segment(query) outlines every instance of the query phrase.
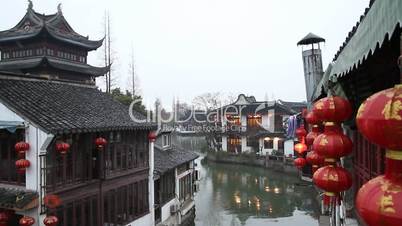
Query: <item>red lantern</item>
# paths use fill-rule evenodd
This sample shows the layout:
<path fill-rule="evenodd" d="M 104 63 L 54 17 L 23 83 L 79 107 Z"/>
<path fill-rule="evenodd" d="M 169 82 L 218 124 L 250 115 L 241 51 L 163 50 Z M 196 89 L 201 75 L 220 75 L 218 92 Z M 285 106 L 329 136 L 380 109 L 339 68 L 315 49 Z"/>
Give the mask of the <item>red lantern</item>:
<path fill-rule="evenodd" d="M 303 158 L 298 158 L 294 160 L 294 165 L 299 169 L 303 168 L 307 163 L 305 159 Z"/>
<path fill-rule="evenodd" d="M 61 198 L 60 200 L 59 196 L 53 194 L 49 194 L 44 197 L 44 202 L 45 206 L 51 209 L 53 209 L 59 207 L 61 204 Z"/>
<path fill-rule="evenodd" d="M 306 157 L 307 162 L 312 165 L 313 174 L 323 163 L 324 165 L 324 157 L 320 155 L 315 151 L 314 150 L 310 152 L 309 152 Z"/>
<path fill-rule="evenodd" d="M 107 143 L 107 140 L 105 138 L 101 137 L 100 137 L 96 139 L 95 142 L 96 145 L 99 150 L 103 150 L 103 149 Z"/>
<path fill-rule="evenodd" d="M 30 147 L 28 143 L 22 141 L 15 144 L 15 149 L 18 154 L 21 155 L 26 154 L 24 153 L 28 151 Z"/>
<path fill-rule="evenodd" d="M 352 185 L 352 177 L 350 173 L 342 167 L 334 166 L 326 166 L 320 168 L 314 173 L 313 177 L 313 181 L 316 186 L 320 188 L 326 192 L 325 194 L 329 196 L 334 196 L 338 193 L 348 190 Z"/>
<path fill-rule="evenodd" d="M 313 145 L 313 149 L 320 155 L 325 157 L 329 161 L 333 162 L 342 157 L 349 155 L 353 150 L 353 146 L 352 142 L 349 137 L 339 132 L 337 126 L 326 126 L 324 133 L 319 135 L 314 141 Z"/>
<path fill-rule="evenodd" d="M 150 142 L 155 142 L 156 138 L 157 137 L 155 132 L 153 131 L 152 131 L 148 134 L 148 138 Z"/>
<path fill-rule="evenodd" d="M 63 155 L 67 154 L 70 148 L 70 145 L 68 143 L 64 142 L 61 142 L 56 144 L 56 149 L 59 153 Z"/>
<path fill-rule="evenodd" d="M 8 224 L 8 222 L 10 218 L 8 213 L 4 211 L 1 211 L 0 214 L 0 226 L 7 226 Z"/>
<path fill-rule="evenodd" d="M 294 146 L 294 150 L 300 155 L 304 154 L 307 150 L 307 148 L 306 144 L 302 143 L 299 143 Z"/>
<path fill-rule="evenodd" d="M 370 141 L 388 149 L 395 150 L 402 150 L 402 85 L 398 85 L 393 88 L 382 91 L 375 94 L 368 98 L 359 108 L 356 118 L 357 125 L 360 132 Z"/>
<path fill-rule="evenodd" d="M 316 116 L 316 114 L 312 111 L 310 112 L 306 115 L 305 120 L 306 120 L 308 124 L 313 125 L 319 125 L 323 122 Z"/>
<path fill-rule="evenodd" d="M 323 197 L 323 203 L 324 207 L 328 208 L 330 204 L 331 200 L 332 197 L 328 196 L 324 194 Z"/>
<path fill-rule="evenodd" d="M 20 159 L 15 162 L 15 167 L 16 165 L 17 172 L 22 174 L 25 173 L 26 169 L 29 168 L 30 164 L 30 162 L 28 160 L 24 159 Z"/>
<path fill-rule="evenodd" d="M 385 175 L 380 176 L 373 179 L 368 182 L 361 187 L 356 197 L 356 206 L 357 210 L 368 226 L 386 225 L 389 226 L 399 226 L 402 221 L 402 152 L 398 151 L 387 150 L 386 155 L 386 162 Z"/>
<path fill-rule="evenodd" d="M 22 217 L 19 221 L 19 225 L 22 226 L 31 226 L 35 223 L 35 219 L 31 217 L 26 216 Z"/>
<path fill-rule="evenodd" d="M 312 131 L 308 133 L 305 140 L 306 140 L 306 145 L 310 146 L 313 145 L 314 140 L 320 135 L 320 131 L 319 127 L 315 126 L 313 126 Z"/>
<path fill-rule="evenodd" d="M 351 117 L 352 112 L 352 108 L 350 102 L 346 99 L 336 96 L 332 96 L 334 97 L 329 97 L 323 98 L 317 101 L 314 105 L 312 110 L 317 117 L 321 120 L 325 122 L 341 122 L 346 120 Z"/>
<path fill-rule="evenodd" d="M 296 131 L 296 135 L 300 140 L 307 135 L 307 132 L 304 127 L 300 126 L 302 127 L 297 128 Z"/>
<path fill-rule="evenodd" d="M 43 220 L 45 221 L 43 221 L 46 226 L 55 226 L 57 225 L 59 221 L 57 217 L 55 216 L 48 216 Z"/>

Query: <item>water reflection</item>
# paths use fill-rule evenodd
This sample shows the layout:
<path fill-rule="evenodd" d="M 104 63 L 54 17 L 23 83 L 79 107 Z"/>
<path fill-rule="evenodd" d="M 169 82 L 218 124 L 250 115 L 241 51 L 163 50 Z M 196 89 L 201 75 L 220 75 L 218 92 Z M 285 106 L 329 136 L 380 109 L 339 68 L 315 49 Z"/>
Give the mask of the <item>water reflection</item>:
<path fill-rule="evenodd" d="M 255 226 L 264 225 L 286 225 L 309 226 L 318 225 L 317 217 L 318 211 L 318 207 L 314 199 L 315 194 L 311 186 L 301 186 L 298 178 L 288 176 L 259 168 L 224 164 L 206 163 L 199 164 L 201 170 L 202 180 L 200 183 L 200 191 L 196 197 L 196 226 L 218 226 L 251 225 Z"/>

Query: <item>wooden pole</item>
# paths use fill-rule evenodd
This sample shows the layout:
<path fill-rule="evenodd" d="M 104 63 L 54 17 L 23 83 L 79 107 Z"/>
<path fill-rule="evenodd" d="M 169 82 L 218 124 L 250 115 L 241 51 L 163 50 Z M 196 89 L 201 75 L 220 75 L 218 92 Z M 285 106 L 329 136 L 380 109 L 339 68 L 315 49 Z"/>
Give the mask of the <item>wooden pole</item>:
<path fill-rule="evenodd" d="M 400 83 L 402 83 L 402 33 L 401 31 L 400 40 L 400 55 L 398 59 L 398 63 L 400 71 Z"/>

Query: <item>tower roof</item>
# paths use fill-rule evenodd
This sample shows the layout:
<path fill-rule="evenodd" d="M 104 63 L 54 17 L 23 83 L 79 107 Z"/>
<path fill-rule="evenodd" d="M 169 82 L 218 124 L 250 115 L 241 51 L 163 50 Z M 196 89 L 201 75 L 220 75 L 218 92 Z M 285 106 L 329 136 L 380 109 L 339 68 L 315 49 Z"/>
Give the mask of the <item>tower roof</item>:
<path fill-rule="evenodd" d="M 96 77 L 102 76 L 110 70 L 110 66 L 104 67 L 96 67 L 86 64 L 79 64 L 59 59 L 55 57 L 45 56 L 47 57 L 38 56 L 40 57 L 33 57 L 16 61 L 8 61 L 0 62 L 0 71 L 5 71 L 20 72 L 24 70 L 29 69 L 40 67 L 42 65 L 46 65 L 47 67 L 51 67 L 56 69 L 79 73 L 86 74 Z"/>
<path fill-rule="evenodd" d="M 316 35 L 312 33 L 310 33 L 307 35 L 301 40 L 296 44 L 299 45 L 307 45 L 316 43 L 325 42 L 325 39 Z"/>
<path fill-rule="evenodd" d="M 27 39 L 35 37 L 44 32 L 48 33 L 52 37 L 60 41 L 84 48 L 88 50 L 94 50 L 100 47 L 103 43 L 103 39 L 95 41 L 91 40 L 87 37 L 81 35 L 74 31 L 64 17 L 60 6 L 59 4 L 57 13 L 48 15 L 36 13 L 33 9 L 32 3 L 30 1 L 27 11 L 25 15 L 17 25 L 11 29 L 0 32 L 0 43 L 10 42 L 14 41 Z"/>

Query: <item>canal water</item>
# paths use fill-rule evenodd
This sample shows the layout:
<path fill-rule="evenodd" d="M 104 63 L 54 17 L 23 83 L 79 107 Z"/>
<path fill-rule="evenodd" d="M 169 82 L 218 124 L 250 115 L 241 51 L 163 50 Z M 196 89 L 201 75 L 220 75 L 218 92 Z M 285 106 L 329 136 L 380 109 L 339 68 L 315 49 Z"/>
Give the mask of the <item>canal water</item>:
<path fill-rule="evenodd" d="M 296 177 L 288 176 L 284 174 L 267 170 L 262 168 L 208 162 L 203 159 L 197 159 L 198 167 L 201 172 L 200 190 L 197 194 L 195 199 L 196 205 L 196 211 L 195 226 L 267 226 L 271 225 L 276 226 L 314 226 L 318 225 L 318 220 L 319 208 L 315 199 L 316 194 L 312 186 L 301 181 Z"/>

